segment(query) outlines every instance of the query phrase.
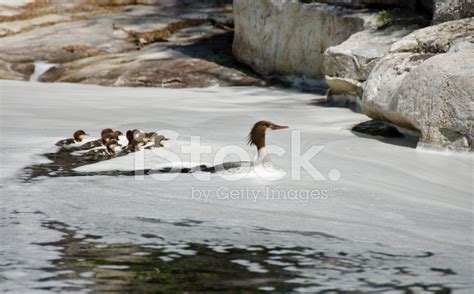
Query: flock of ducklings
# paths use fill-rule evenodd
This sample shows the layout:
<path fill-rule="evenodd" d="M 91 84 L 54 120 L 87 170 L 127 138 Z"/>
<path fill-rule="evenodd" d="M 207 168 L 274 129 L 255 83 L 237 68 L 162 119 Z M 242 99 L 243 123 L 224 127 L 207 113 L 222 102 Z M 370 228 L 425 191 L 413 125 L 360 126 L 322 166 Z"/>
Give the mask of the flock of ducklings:
<path fill-rule="evenodd" d="M 89 151 L 83 155 L 111 155 L 124 154 L 152 147 L 163 147 L 164 141 L 169 140 L 162 135 L 159 135 L 155 132 L 144 132 L 138 129 L 128 130 L 125 135 L 120 131 L 109 128 L 101 130 L 101 138 L 99 139 L 84 142 L 86 137 L 88 134 L 82 130 L 75 131 L 72 138 L 65 139 L 58 141 L 55 145 L 63 149 L 70 151 Z M 127 141 L 123 140 L 126 138 Z"/>

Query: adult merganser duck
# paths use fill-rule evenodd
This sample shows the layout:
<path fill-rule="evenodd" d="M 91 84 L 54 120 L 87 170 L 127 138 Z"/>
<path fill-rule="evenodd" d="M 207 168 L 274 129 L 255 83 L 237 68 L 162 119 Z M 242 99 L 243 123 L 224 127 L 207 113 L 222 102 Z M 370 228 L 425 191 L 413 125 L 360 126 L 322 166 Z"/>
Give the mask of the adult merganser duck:
<path fill-rule="evenodd" d="M 288 129 L 288 126 L 282 126 L 266 121 L 258 121 L 253 127 L 251 131 L 248 136 L 248 145 L 255 145 L 257 149 L 258 155 L 255 164 L 266 163 L 266 162 L 270 163 L 271 161 L 270 155 L 267 152 L 265 142 L 265 138 L 266 130 L 269 129 L 273 130 Z"/>
<path fill-rule="evenodd" d="M 82 142 L 87 134 L 82 130 L 78 130 L 74 132 L 73 137 L 73 138 L 64 139 L 57 142 L 56 143 L 55 145 L 59 147 L 61 147 L 70 145 Z"/>
<path fill-rule="evenodd" d="M 253 162 L 246 162 L 242 161 L 234 162 L 228 162 L 217 165 L 212 167 L 202 166 L 199 167 L 198 170 L 203 171 L 214 173 L 220 171 L 233 169 L 243 167 L 249 167 L 261 164 L 265 166 L 271 166 L 271 158 L 267 151 L 265 143 L 265 137 L 267 129 L 274 130 L 287 129 L 289 126 L 280 126 L 268 121 L 260 121 L 255 123 L 250 132 L 248 136 L 248 145 L 255 145 L 257 149 L 257 159 Z"/>

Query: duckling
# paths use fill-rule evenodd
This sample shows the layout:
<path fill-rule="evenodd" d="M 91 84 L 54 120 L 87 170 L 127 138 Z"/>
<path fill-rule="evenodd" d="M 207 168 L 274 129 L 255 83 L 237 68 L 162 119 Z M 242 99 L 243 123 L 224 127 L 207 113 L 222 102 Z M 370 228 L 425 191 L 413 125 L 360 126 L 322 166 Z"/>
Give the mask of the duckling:
<path fill-rule="evenodd" d="M 132 130 L 128 130 L 126 133 L 126 137 L 128 141 L 128 144 L 125 149 L 128 152 L 132 152 L 140 150 L 146 145 L 146 144 L 145 140 L 144 142 L 145 134 L 143 131 L 136 129 Z"/>
<path fill-rule="evenodd" d="M 101 133 L 101 137 L 102 137 L 106 134 L 114 132 L 112 131 L 114 130 L 110 128 L 106 128 L 102 130 Z"/>
<path fill-rule="evenodd" d="M 117 140 L 118 142 L 119 137 L 122 133 L 119 131 L 114 131 L 116 132 L 107 133 L 103 135 L 101 141 L 104 146 L 106 146 L 109 141 L 113 139 Z"/>
<path fill-rule="evenodd" d="M 56 146 L 61 147 L 67 146 L 78 143 L 82 142 L 87 134 L 82 130 L 78 130 L 74 132 L 73 137 L 73 138 L 64 139 L 59 141 L 55 143 Z"/>
<path fill-rule="evenodd" d="M 169 139 L 162 135 L 157 135 L 153 136 L 153 143 L 152 147 L 158 147 L 156 148 L 163 147 L 164 147 L 164 142 L 169 140 Z"/>
<path fill-rule="evenodd" d="M 112 139 L 108 141 L 106 145 L 107 152 L 111 155 L 115 155 L 121 151 L 120 145 L 119 145 L 117 140 L 116 139 Z"/>
<path fill-rule="evenodd" d="M 90 141 L 84 144 L 79 147 L 79 150 L 87 150 L 99 147 L 103 145 L 105 146 L 108 141 L 112 138 L 116 138 L 114 137 L 116 136 L 118 140 L 118 136 L 123 135 L 123 133 L 119 131 L 115 131 L 115 132 L 111 129 L 110 128 L 106 128 L 101 131 L 101 139 L 98 139 Z"/>

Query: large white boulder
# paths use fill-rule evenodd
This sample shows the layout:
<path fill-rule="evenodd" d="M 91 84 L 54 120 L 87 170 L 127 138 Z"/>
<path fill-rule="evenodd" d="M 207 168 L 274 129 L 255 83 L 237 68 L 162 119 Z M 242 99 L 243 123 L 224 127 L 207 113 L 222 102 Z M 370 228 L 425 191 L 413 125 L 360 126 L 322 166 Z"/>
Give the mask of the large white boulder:
<path fill-rule="evenodd" d="M 390 122 L 402 127 L 420 131 L 421 135 L 419 145 L 428 146 L 440 149 L 472 150 L 473 146 L 474 67 L 474 52 L 465 52 L 463 53 L 454 53 L 438 54 L 428 59 L 431 55 L 412 53 L 396 53 L 386 57 L 375 68 L 364 88 L 363 103 L 363 109 L 366 114 L 373 118 Z"/>
<path fill-rule="evenodd" d="M 445 53 L 451 50 L 453 50 L 462 43 L 474 43 L 474 18 L 466 18 L 464 19 L 448 22 L 447 22 L 417 30 L 408 35 L 399 41 L 394 43 L 390 49 L 390 52 L 411 52 L 416 53 L 420 52 L 425 53 Z"/>
<path fill-rule="evenodd" d="M 330 47 L 324 52 L 323 72 L 326 76 L 352 79 L 360 82 L 365 81 L 372 70 L 379 60 L 389 53 L 391 46 L 396 42 L 413 31 L 418 26 L 392 26 L 383 30 L 372 29 L 366 30 L 353 34 L 349 39 L 338 45 Z"/>
<path fill-rule="evenodd" d="M 240 61 L 250 66 L 256 71 L 265 75 L 291 75 L 304 76 L 310 78 L 319 78 L 323 76 L 321 70 L 323 59 L 323 53 L 329 47 L 339 44 L 348 38 L 354 33 L 365 29 L 375 22 L 375 15 L 347 8 L 334 6 L 318 3 L 303 3 L 303 1 L 289 0 L 234 0 L 234 11 L 235 33 L 233 48 L 234 55 Z"/>
<path fill-rule="evenodd" d="M 473 132 L 474 88 L 474 50 L 473 41 L 474 22 L 472 18 L 448 22 L 415 31 L 392 45 L 389 54 L 379 61 L 369 76 L 363 88 L 362 109 L 370 117 L 393 123 L 398 126 L 414 130 L 418 130 L 421 134 L 419 145 L 428 145 L 435 148 L 444 149 L 472 150 L 473 146 Z"/>

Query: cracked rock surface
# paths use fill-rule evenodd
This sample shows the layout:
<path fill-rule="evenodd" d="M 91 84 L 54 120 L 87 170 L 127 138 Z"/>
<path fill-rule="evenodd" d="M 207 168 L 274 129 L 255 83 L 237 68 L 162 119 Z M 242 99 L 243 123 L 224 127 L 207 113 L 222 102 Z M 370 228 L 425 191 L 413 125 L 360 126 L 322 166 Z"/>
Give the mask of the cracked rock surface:
<path fill-rule="evenodd" d="M 33 76 L 39 76 L 38 80 L 44 82 L 69 82 L 118 86 L 148 86 L 182 88 L 191 87 L 265 85 L 265 81 L 246 67 L 240 64 L 233 58 L 231 50 L 233 33 L 232 6 L 226 1 L 173 1 L 169 0 L 155 1 L 84 0 L 71 3 L 46 3 L 42 1 L 24 2 L 25 6 L 7 7 L 16 12 L 8 14 L 4 6 L 0 6 L 0 17 L 3 21 L 0 25 L 0 79 L 28 80 Z M 38 62 L 54 64 L 47 72 L 33 75 Z"/>

